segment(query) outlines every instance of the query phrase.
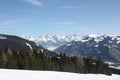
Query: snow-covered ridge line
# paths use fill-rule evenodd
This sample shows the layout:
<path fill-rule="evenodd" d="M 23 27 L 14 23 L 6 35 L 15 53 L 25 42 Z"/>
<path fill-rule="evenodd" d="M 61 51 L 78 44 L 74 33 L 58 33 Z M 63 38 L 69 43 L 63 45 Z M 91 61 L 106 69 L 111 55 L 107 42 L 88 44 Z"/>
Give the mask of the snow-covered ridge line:
<path fill-rule="evenodd" d="M 61 46 L 66 44 L 67 43 L 71 42 L 72 41 L 78 41 L 85 42 L 90 40 L 94 38 L 94 39 L 97 43 L 101 41 L 105 38 L 107 37 L 111 37 L 113 41 L 114 40 L 116 39 L 117 40 L 117 44 L 119 44 L 120 42 L 120 35 L 110 34 L 91 34 L 87 35 L 83 36 L 85 35 L 59 35 L 51 36 L 47 35 L 41 36 L 22 36 L 22 37 L 31 41 L 33 41 L 37 44 L 39 44 L 46 48 L 50 50 L 53 50 Z"/>
<path fill-rule="evenodd" d="M 50 50 L 53 50 L 67 43 L 68 42 L 74 41 L 72 40 L 78 41 L 82 39 L 82 36 L 80 35 L 67 35 L 69 36 L 64 35 L 60 35 L 50 36 L 46 35 L 44 36 L 22 36 L 22 37 L 31 41 L 33 41 L 37 44 L 39 44 L 46 48 Z"/>
<path fill-rule="evenodd" d="M 0 76 L 1 80 L 118 80 L 120 79 L 120 75 L 116 75 L 114 74 L 111 76 L 104 75 L 100 74 L 79 74 L 73 73 L 63 72 L 49 71 L 36 71 L 22 70 L 14 70 L 0 69 Z"/>
<path fill-rule="evenodd" d="M 80 40 L 82 36 L 80 35 L 57 35 L 53 36 L 46 35 L 42 36 L 22 36 L 23 38 L 33 41 L 45 41 L 43 42 L 51 41 L 56 42 L 56 40 L 66 41 L 73 40 Z"/>

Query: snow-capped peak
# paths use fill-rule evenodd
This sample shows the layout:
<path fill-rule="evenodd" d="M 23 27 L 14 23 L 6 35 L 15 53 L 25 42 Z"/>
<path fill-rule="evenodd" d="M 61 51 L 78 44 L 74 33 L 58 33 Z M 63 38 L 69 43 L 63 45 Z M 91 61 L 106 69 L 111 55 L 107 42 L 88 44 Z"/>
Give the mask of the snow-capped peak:
<path fill-rule="evenodd" d="M 96 38 L 100 35 L 93 34 L 89 34 L 88 37 L 95 38 Z"/>
<path fill-rule="evenodd" d="M 31 41 L 33 41 L 37 43 L 35 44 L 39 44 L 46 48 L 50 50 L 53 50 L 61 46 L 73 41 L 77 41 L 86 42 L 92 39 L 94 39 L 95 42 L 98 43 L 103 40 L 105 39 L 103 38 L 110 37 L 111 37 L 111 40 L 108 42 L 114 41 L 112 40 L 116 40 L 116 43 L 119 44 L 120 42 L 120 36 L 113 34 L 90 34 L 86 36 L 80 35 L 59 35 L 51 36 L 47 35 L 41 36 L 22 36 L 22 37 Z"/>
<path fill-rule="evenodd" d="M 53 50 L 69 42 L 74 41 L 78 41 L 82 40 L 82 36 L 80 35 L 66 35 L 68 36 L 64 35 L 57 35 L 53 36 L 45 35 L 43 36 L 29 36 L 25 37 L 27 36 L 22 36 L 22 37 L 31 41 L 33 41 L 37 43 L 35 44 L 39 44 L 46 48 L 50 50 Z"/>

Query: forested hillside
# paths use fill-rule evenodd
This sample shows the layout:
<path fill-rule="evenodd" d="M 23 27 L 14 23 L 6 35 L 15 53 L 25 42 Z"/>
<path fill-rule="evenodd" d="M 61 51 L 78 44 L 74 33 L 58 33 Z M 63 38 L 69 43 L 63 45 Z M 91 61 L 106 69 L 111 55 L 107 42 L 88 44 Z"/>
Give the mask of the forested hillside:
<path fill-rule="evenodd" d="M 71 56 L 64 54 L 61 53 L 57 55 L 51 55 L 45 54 L 47 53 L 43 50 L 41 50 L 39 51 L 34 49 L 31 53 L 27 53 L 22 50 L 16 51 L 11 51 L 9 47 L 5 47 L 7 48 L 4 50 L 0 50 L 0 68 L 14 69 L 18 69 L 33 70 L 43 70 L 60 71 L 68 72 L 83 73 L 95 73 L 106 74 L 111 75 L 112 72 L 111 71 L 108 66 L 108 64 L 106 64 L 102 61 L 99 59 L 93 59 L 89 57 L 88 59 L 88 57 L 84 58 L 81 57 L 76 55 L 77 56 Z"/>

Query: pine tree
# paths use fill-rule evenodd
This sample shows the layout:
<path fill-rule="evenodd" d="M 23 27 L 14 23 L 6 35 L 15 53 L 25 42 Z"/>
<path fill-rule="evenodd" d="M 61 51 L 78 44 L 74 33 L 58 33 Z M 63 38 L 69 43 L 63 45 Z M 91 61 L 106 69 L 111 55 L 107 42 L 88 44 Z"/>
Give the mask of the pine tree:
<path fill-rule="evenodd" d="M 1 49 L 0 50 L 0 68 L 3 68 L 4 67 L 3 62 L 4 64 L 3 57 L 3 53 Z"/>

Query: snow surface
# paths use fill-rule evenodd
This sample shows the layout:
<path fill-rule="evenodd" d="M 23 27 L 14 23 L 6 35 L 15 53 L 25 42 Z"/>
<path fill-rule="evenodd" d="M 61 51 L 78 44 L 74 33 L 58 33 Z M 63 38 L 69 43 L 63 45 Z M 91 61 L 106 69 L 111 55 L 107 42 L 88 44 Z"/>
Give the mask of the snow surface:
<path fill-rule="evenodd" d="M 1 36 L 0 35 L 0 39 L 7 39 L 7 37 Z"/>
<path fill-rule="evenodd" d="M 98 47 L 100 45 L 97 44 L 93 47 Z"/>
<path fill-rule="evenodd" d="M 107 63 L 108 63 L 110 68 L 112 68 L 120 70 L 120 63 L 108 62 L 104 62 Z"/>
<path fill-rule="evenodd" d="M 99 37 L 98 36 L 97 34 L 89 34 L 88 37 L 95 38 Z"/>
<path fill-rule="evenodd" d="M 28 43 L 25 44 L 31 49 L 33 49 L 31 45 Z"/>
<path fill-rule="evenodd" d="M 68 47 L 72 45 L 73 44 L 69 43 L 65 45 L 68 46 Z"/>
<path fill-rule="evenodd" d="M 120 79 L 120 75 L 116 75 L 114 74 L 111 76 L 104 75 L 100 74 L 80 74 L 72 73 L 62 72 L 48 71 L 35 71 L 21 70 L 14 70 L 0 69 L 0 79 L 3 80 L 118 80 Z"/>
<path fill-rule="evenodd" d="M 116 69 L 120 70 L 120 66 L 110 66 L 108 67 Z"/>
<path fill-rule="evenodd" d="M 51 51 L 53 51 L 59 47 L 48 46 L 50 47 L 46 48 Z"/>

